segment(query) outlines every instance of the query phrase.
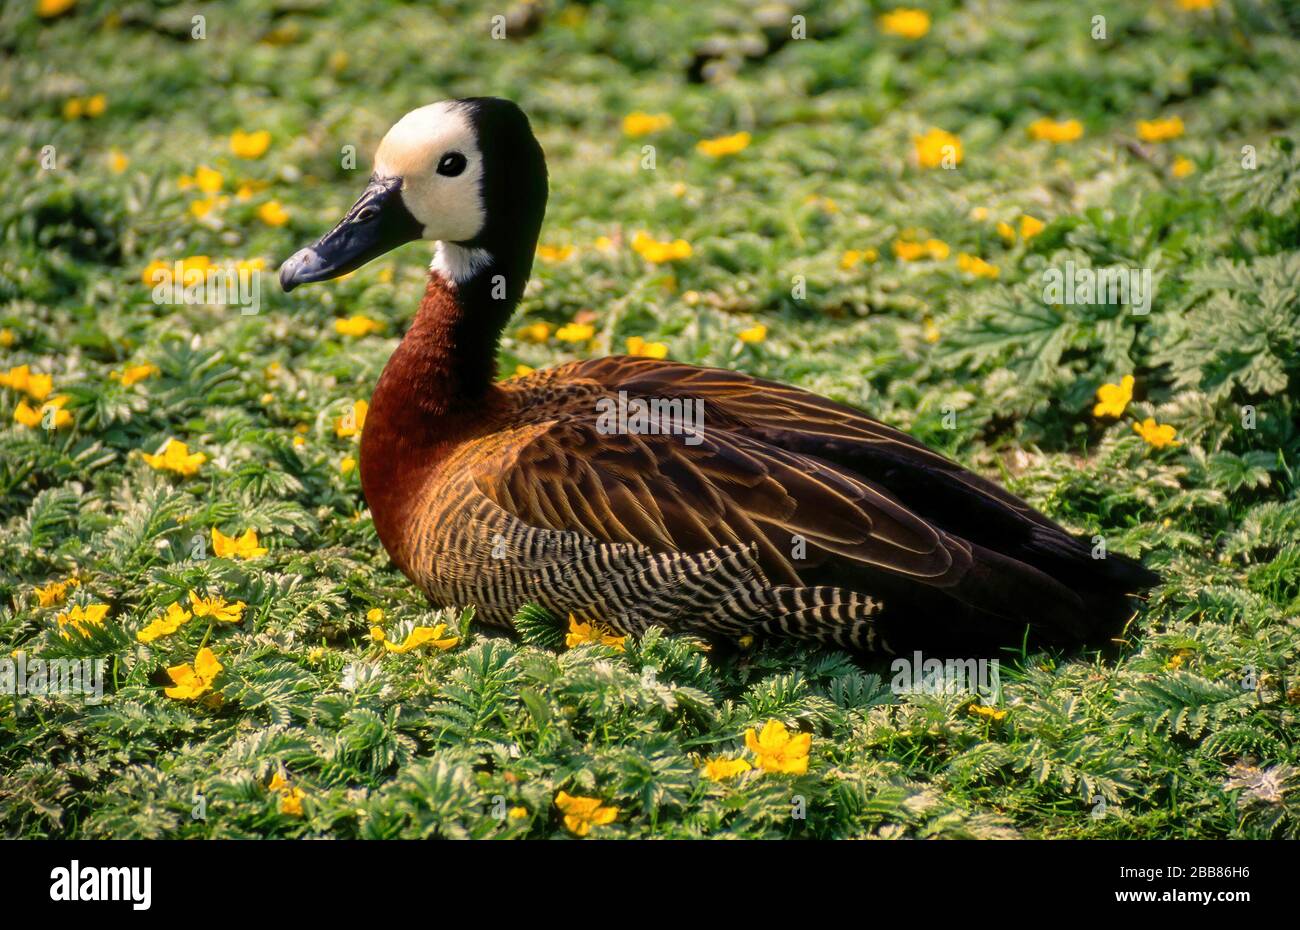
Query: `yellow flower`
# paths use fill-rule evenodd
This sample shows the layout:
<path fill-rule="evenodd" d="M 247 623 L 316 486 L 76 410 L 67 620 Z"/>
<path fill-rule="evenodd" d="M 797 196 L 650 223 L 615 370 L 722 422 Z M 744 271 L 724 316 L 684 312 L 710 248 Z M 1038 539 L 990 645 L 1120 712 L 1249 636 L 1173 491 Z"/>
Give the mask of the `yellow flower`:
<path fill-rule="evenodd" d="M 226 536 L 213 526 L 211 533 L 215 553 L 217 557 L 226 558 L 249 559 L 267 555 L 268 549 L 258 545 L 258 537 L 256 531 L 252 528 L 247 529 L 244 534 L 238 537 Z"/>
<path fill-rule="evenodd" d="M 335 331 L 343 336 L 360 337 L 380 331 L 383 327 L 381 323 L 361 314 L 356 314 L 345 319 L 335 319 L 334 324 Z"/>
<path fill-rule="evenodd" d="M 70 639 L 70 635 L 64 627 L 71 626 L 80 636 L 85 637 L 90 635 L 88 627 L 103 628 L 105 618 L 109 610 L 109 605 L 100 603 L 83 607 L 78 605 L 56 616 L 60 637 L 64 639 Z"/>
<path fill-rule="evenodd" d="M 697 151 L 709 157 L 716 158 L 739 153 L 750 145 L 751 133 L 743 131 L 733 134 L 699 141 L 696 146 Z"/>
<path fill-rule="evenodd" d="M 383 629 L 377 625 L 373 625 L 369 629 L 368 633 L 372 641 L 378 643 L 382 643 L 386 642 L 386 635 Z"/>
<path fill-rule="evenodd" d="M 62 409 L 70 398 L 66 395 L 59 395 L 37 408 L 32 408 L 24 401 L 20 401 L 14 410 L 14 420 L 24 426 L 31 428 L 42 428 L 46 417 L 52 414 L 52 425 L 54 429 L 59 429 L 69 426 L 73 421 L 72 414 Z"/>
<path fill-rule="evenodd" d="M 572 245 L 552 246 L 548 245 L 539 245 L 537 248 L 537 256 L 542 262 L 552 263 L 564 261 L 568 259 L 574 255 L 576 251 Z"/>
<path fill-rule="evenodd" d="M 415 626 L 399 646 L 385 640 L 384 645 L 386 650 L 393 653 L 408 653 L 423 645 L 429 645 L 442 650 L 447 650 L 456 646 L 459 642 L 459 637 L 443 637 L 446 630 L 446 623 L 440 623 L 433 627 L 421 626 Z"/>
<path fill-rule="evenodd" d="M 352 406 L 351 416 L 346 415 L 335 419 L 335 434 L 340 438 L 344 438 L 359 435 L 363 430 L 368 411 L 368 402 L 364 400 L 356 400 Z"/>
<path fill-rule="evenodd" d="M 626 636 L 616 636 L 603 630 L 594 622 L 579 622 L 574 614 L 569 613 L 569 630 L 566 636 L 566 648 L 573 648 L 586 643 L 600 643 L 613 648 L 620 652 L 624 652 Z"/>
<path fill-rule="evenodd" d="M 1196 172 L 1195 163 L 1188 158 L 1179 155 L 1174 161 L 1171 168 L 1171 172 L 1175 178 L 1182 179 L 1187 177 Z"/>
<path fill-rule="evenodd" d="M 661 342 L 646 342 L 641 336 L 632 336 L 627 338 L 626 343 L 627 353 L 632 356 L 659 359 L 667 358 L 668 346 Z"/>
<path fill-rule="evenodd" d="M 840 261 L 840 267 L 844 270 L 850 270 L 862 262 L 873 263 L 878 259 L 878 251 L 874 248 L 868 248 L 863 250 L 850 249 L 845 251 L 842 255 Z"/>
<path fill-rule="evenodd" d="M 108 158 L 108 165 L 113 174 L 121 174 L 125 172 L 129 166 L 129 158 L 119 150 L 115 148 L 110 151 Z"/>
<path fill-rule="evenodd" d="M 721 781 L 736 776 L 752 769 L 751 763 L 743 759 L 728 759 L 724 757 L 719 757 L 707 761 L 701 770 L 701 774 L 707 779 L 714 781 Z"/>
<path fill-rule="evenodd" d="M 204 165 L 200 165 L 196 168 L 192 183 L 202 192 L 209 195 L 216 194 L 222 189 L 224 181 L 222 174 Z"/>
<path fill-rule="evenodd" d="M 181 259 L 181 280 L 184 281 L 195 276 L 190 272 L 203 272 L 205 278 L 213 270 L 212 260 L 206 255 L 191 255 Z"/>
<path fill-rule="evenodd" d="M 1176 431 L 1174 427 L 1168 424 L 1160 425 L 1154 419 L 1149 417 L 1142 422 L 1133 424 L 1133 428 L 1148 444 L 1158 449 L 1181 445 L 1181 441 L 1175 440 Z"/>
<path fill-rule="evenodd" d="M 1016 236 L 1015 229 L 1008 223 L 1001 221 L 995 227 L 998 234 L 1009 243 L 1014 243 Z"/>
<path fill-rule="evenodd" d="M 652 238 L 643 231 L 638 231 L 632 241 L 631 246 L 641 257 L 650 262 L 656 264 L 689 258 L 692 254 L 692 246 L 685 240 L 680 238 L 672 241 L 659 241 Z"/>
<path fill-rule="evenodd" d="M 153 620 L 136 634 L 137 640 L 142 643 L 149 643 L 165 635 L 169 635 L 175 632 L 183 625 L 192 619 L 192 614 L 184 609 L 179 602 L 174 602 L 168 606 L 165 614 Z"/>
<path fill-rule="evenodd" d="M 926 317 L 923 322 L 923 337 L 926 342 L 932 344 L 937 343 L 941 337 L 941 332 L 937 326 L 931 318 Z"/>
<path fill-rule="evenodd" d="M 1164 668 L 1171 671 L 1176 670 L 1184 664 L 1187 658 L 1191 655 L 1191 651 L 1187 649 L 1178 649 L 1165 664 Z"/>
<path fill-rule="evenodd" d="M 1105 416 L 1118 417 L 1122 415 L 1128 404 L 1132 399 L 1135 380 L 1131 374 L 1122 377 L 1119 384 L 1106 383 L 1097 389 L 1096 396 L 1098 401 L 1094 408 L 1093 415 L 1100 418 Z"/>
<path fill-rule="evenodd" d="M 517 378 L 526 376 L 534 372 L 536 370 L 530 366 L 521 363 L 516 365 L 513 377 Z"/>
<path fill-rule="evenodd" d="M 989 211 L 987 207 L 980 206 L 972 209 L 970 214 L 971 218 L 977 221 L 982 222 L 987 220 L 989 215 Z"/>
<path fill-rule="evenodd" d="M 79 581 L 74 577 L 61 582 L 51 582 L 43 587 L 36 587 L 33 592 L 37 595 L 39 606 L 43 609 L 63 603 L 66 599 L 68 588 L 79 586 Z"/>
<path fill-rule="evenodd" d="M 978 704 L 970 704 L 967 709 L 968 713 L 975 716 L 979 716 L 994 722 L 1000 721 L 1007 716 L 1007 711 Z"/>
<path fill-rule="evenodd" d="M 375 607 L 367 611 L 366 618 L 369 623 L 373 624 L 377 624 L 382 622 L 384 618 L 384 611 L 380 608 Z"/>
<path fill-rule="evenodd" d="M 811 734 L 803 733 L 790 734 L 780 720 L 770 719 L 759 734 L 752 728 L 747 730 L 745 736 L 746 746 L 755 754 L 757 766 L 766 772 L 794 774 L 804 774 L 808 767 L 808 756 L 811 744 Z"/>
<path fill-rule="evenodd" d="M 527 817 L 529 813 L 526 807 L 521 806 L 517 806 L 511 808 L 508 812 L 508 818 L 514 820 L 523 819 Z"/>
<path fill-rule="evenodd" d="M 887 34 L 914 40 L 924 37 L 930 29 L 931 21 L 930 14 L 922 10 L 902 8 L 891 11 L 880 16 L 877 21 L 881 31 Z"/>
<path fill-rule="evenodd" d="M 192 215 L 197 219 L 202 219 L 208 215 L 214 208 L 224 208 L 228 202 L 228 197 L 210 197 L 199 200 L 193 201 L 189 204 L 189 209 Z"/>
<path fill-rule="evenodd" d="M 339 471 L 344 475 L 350 474 L 355 468 L 357 463 L 355 458 L 351 456 L 345 456 L 339 463 Z"/>
<path fill-rule="evenodd" d="M 190 590 L 188 594 L 194 617 L 210 617 L 216 622 L 239 623 L 242 619 L 242 613 L 247 605 L 241 601 L 230 603 L 220 596 L 213 596 L 201 599 L 195 591 Z"/>
<path fill-rule="evenodd" d="M 892 244 L 892 249 L 896 257 L 902 261 L 917 261 L 928 258 L 934 260 L 944 260 L 950 255 L 950 247 L 943 241 L 931 238 L 923 242 L 916 242 L 904 240 L 895 240 Z"/>
<path fill-rule="evenodd" d="M 1147 121 L 1138 121 L 1137 126 L 1137 134 L 1142 141 L 1156 143 L 1168 141 L 1182 136 L 1185 128 L 1181 117 L 1176 116 L 1168 119 L 1158 119 Z"/>
<path fill-rule="evenodd" d="M 83 115 L 84 109 L 83 101 L 79 98 L 74 97 L 64 101 L 62 108 L 62 114 L 65 120 L 74 120 L 79 118 Z"/>
<path fill-rule="evenodd" d="M 1040 233 L 1046 228 L 1046 224 L 1039 220 L 1029 215 L 1022 215 L 1019 220 L 1019 232 L 1020 236 L 1023 240 L 1027 241 Z"/>
<path fill-rule="evenodd" d="M 921 168 L 934 168 L 944 166 L 946 161 L 953 165 L 960 164 L 963 158 L 963 150 L 961 141 L 957 136 L 937 128 L 931 128 L 923 135 L 913 137 L 916 156 Z"/>
<path fill-rule="evenodd" d="M 36 4 L 36 11 L 38 16 L 42 18 L 53 18 L 63 13 L 72 8 L 75 4 L 76 0 L 39 0 Z"/>
<path fill-rule="evenodd" d="M 167 668 L 167 673 L 175 686 L 164 689 L 168 697 L 180 700 L 197 698 L 208 691 L 217 675 L 222 671 L 223 667 L 210 648 L 204 647 L 197 652 L 193 665 L 187 664 Z"/>
<path fill-rule="evenodd" d="M 523 327 L 518 330 L 518 338 L 527 341 L 537 343 L 543 343 L 549 338 L 551 330 L 550 325 L 544 322 L 537 322 Z"/>
<path fill-rule="evenodd" d="M 301 817 L 304 813 L 302 803 L 306 796 L 302 788 L 293 787 L 281 790 L 279 809 L 281 814 Z"/>
<path fill-rule="evenodd" d="M 632 138 L 640 137 L 660 131 L 672 125 L 673 121 L 671 116 L 667 114 L 652 114 L 641 112 L 634 112 L 625 116 L 622 121 L 622 129 L 625 135 Z"/>
<path fill-rule="evenodd" d="M 21 365 L 10 369 L 7 373 L 0 373 L 0 386 L 5 387 L 28 394 L 31 398 L 37 401 L 45 401 L 52 389 L 52 376 L 48 375 L 32 374 L 28 365 Z"/>
<path fill-rule="evenodd" d="M 139 382 L 161 374 L 160 369 L 152 363 L 144 363 L 138 365 L 128 366 L 120 373 L 116 371 L 110 373 L 110 379 L 120 381 L 124 387 L 130 387 Z"/>
<path fill-rule="evenodd" d="M 1035 140 L 1052 142 L 1057 144 L 1074 141 L 1080 138 L 1083 133 L 1082 123 L 1076 119 L 1057 121 L 1045 117 L 1035 120 L 1028 128 L 1028 133 Z"/>
<path fill-rule="evenodd" d="M 1179 6 L 1182 10 L 1189 11 L 1207 10 L 1212 8 L 1215 4 L 1215 0 L 1177 0 Z"/>
<path fill-rule="evenodd" d="M 267 225 L 277 227 L 285 225 L 289 219 L 289 214 L 279 202 L 274 199 L 263 204 L 258 208 L 257 215 Z"/>
<path fill-rule="evenodd" d="M 564 342 L 581 343 L 590 340 L 594 334 L 594 328 L 591 324 L 579 323 L 570 323 L 561 327 L 556 333 L 556 338 Z"/>
<path fill-rule="evenodd" d="M 601 236 L 593 241 L 593 247 L 598 251 L 605 253 L 610 253 L 616 250 L 613 240 L 606 236 Z"/>
<path fill-rule="evenodd" d="M 169 437 L 161 453 L 157 454 L 142 453 L 143 460 L 154 469 L 172 471 L 186 477 L 196 475 L 207 458 L 204 453 L 190 453 L 187 444 Z"/>
<path fill-rule="evenodd" d="M 241 158 L 252 159 L 260 158 L 268 149 L 271 139 L 270 131 L 260 130 L 252 132 L 245 132 L 237 129 L 230 137 L 230 147 L 233 154 Z"/>
<path fill-rule="evenodd" d="M 169 281 L 171 277 L 171 264 L 155 259 L 144 269 L 141 275 L 141 279 L 144 284 L 152 286 Z"/>
<path fill-rule="evenodd" d="M 608 824 L 614 822 L 619 813 L 619 808 L 612 806 L 604 806 L 599 798 L 572 796 L 561 790 L 555 798 L 556 807 L 563 813 L 565 826 L 576 836 L 584 837 L 589 834 L 592 826 Z"/>
<path fill-rule="evenodd" d="M 102 115 L 106 110 L 106 96 L 101 93 L 92 96 L 85 101 L 85 114 L 91 118 L 96 118 Z"/>
<path fill-rule="evenodd" d="M 978 257 L 964 253 L 959 253 L 957 260 L 958 268 L 962 271 L 977 277 L 996 279 L 1000 273 L 998 267 Z"/>

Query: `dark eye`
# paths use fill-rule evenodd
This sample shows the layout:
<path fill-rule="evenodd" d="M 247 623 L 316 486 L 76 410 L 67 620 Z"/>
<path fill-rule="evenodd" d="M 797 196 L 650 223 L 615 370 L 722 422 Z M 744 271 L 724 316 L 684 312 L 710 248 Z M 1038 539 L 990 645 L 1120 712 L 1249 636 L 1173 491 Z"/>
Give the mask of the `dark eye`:
<path fill-rule="evenodd" d="M 360 209 L 356 216 L 356 220 L 364 222 L 370 220 L 379 212 L 377 207 L 373 204 L 367 204 Z"/>
<path fill-rule="evenodd" d="M 460 175 L 464 170 L 467 164 L 467 161 L 464 155 L 458 152 L 447 152 L 440 160 L 436 169 L 438 174 L 450 177 L 454 177 Z"/>

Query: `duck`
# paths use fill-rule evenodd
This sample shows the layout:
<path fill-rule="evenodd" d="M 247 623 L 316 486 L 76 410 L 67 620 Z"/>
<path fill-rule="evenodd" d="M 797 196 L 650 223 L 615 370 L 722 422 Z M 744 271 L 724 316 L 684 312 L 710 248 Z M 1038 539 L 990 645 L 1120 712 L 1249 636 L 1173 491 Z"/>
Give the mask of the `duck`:
<path fill-rule="evenodd" d="M 283 262 L 278 275 L 283 290 L 339 277 L 404 244 L 424 239 L 436 244 L 420 307 L 375 384 L 360 442 L 360 484 L 380 541 L 396 567 L 436 605 L 474 605 L 480 621 L 506 629 L 528 604 L 623 635 L 639 636 L 653 628 L 730 643 L 782 637 L 864 653 L 921 649 L 948 652 L 1037 643 L 1070 648 L 1112 639 L 1136 613 L 1134 598 L 1160 579 L 1135 559 L 1089 545 L 1005 489 L 852 406 L 744 372 L 645 357 L 612 356 L 576 361 L 501 381 L 497 375 L 498 341 L 526 290 L 550 193 L 545 155 L 522 108 L 503 98 L 472 97 L 436 102 L 404 114 L 380 140 L 365 190 L 333 229 Z M 614 403 L 655 415 L 610 418 Z"/>

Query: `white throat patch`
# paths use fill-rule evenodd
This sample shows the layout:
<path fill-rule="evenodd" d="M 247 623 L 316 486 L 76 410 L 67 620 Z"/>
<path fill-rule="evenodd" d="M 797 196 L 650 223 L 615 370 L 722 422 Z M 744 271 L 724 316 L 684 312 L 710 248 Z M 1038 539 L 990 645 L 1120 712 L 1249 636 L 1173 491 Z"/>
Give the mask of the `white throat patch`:
<path fill-rule="evenodd" d="M 464 247 L 448 241 L 439 241 L 430 268 L 446 280 L 459 285 L 469 280 L 492 261 L 492 255 L 485 249 Z"/>
<path fill-rule="evenodd" d="M 455 101 L 444 101 L 416 109 L 403 116 L 389 131 L 381 142 L 375 156 L 374 171 L 379 178 L 402 178 L 401 197 L 406 207 L 422 226 L 424 239 L 459 241 L 471 240 L 482 230 L 486 217 L 480 189 L 483 170 L 483 160 L 474 128 L 469 118 L 466 106 Z M 453 151 L 465 157 L 465 169 L 456 176 L 440 175 L 437 170 L 440 160 Z"/>

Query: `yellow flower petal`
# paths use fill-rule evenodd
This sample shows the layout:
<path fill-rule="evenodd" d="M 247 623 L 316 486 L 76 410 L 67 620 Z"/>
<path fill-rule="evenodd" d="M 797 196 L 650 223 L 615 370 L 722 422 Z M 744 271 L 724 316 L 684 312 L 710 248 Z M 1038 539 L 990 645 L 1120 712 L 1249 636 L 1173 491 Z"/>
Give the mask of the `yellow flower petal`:
<path fill-rule="evenodd" d="M 661 342 L 647 342 L 640 336 L 627 337 L 626 346 L 628 354 L 635 357 L 645 357 L 659 359 L 667 358 L 668 350 L 667 345 Z"/>
<path fill-rule="evenodd" d="M 334 324 L 335 331 L 342 335 L 354 337 L 361 337 L 373 333 L 381 331 L 383 327 L 380 322 L 360 314 L 356 314 L 345 319 L 335 319 Z"/>
<path fill-rule="evenodd" d="M 239 157 L 250 159 L 260 158 L 268 149 L 271 139 L 270 131 L 264 130 L 249 132 L 237 130 L 231 135 L 230 146 L 232 153 Z"/>
<path fill-rule="evenodd" d="M 580 343 L 590 340 L 594 335 L 595 329 L 591 324 L 569 323 L 556 331 L 556 338 L 563 342 Z"/>
<path fill-rule="evenodd" d="M 1183 135 L 1185 127 L 1181 117 L 1176 116 L 1171 118 L 1139 121 L 1137 125 L 1137 134 L 1142 141 L 1153 143 L 1160 143 L 1174 139 Z"/>
<path fill-rule="evenodd" d="M 937 128 L 931 128 L 924 134 L 913 138 L 915 153 L 919 165 L 924 168 L 934 168 L 959 165 L 964 157 L 962 143 L 956 135 Z"/>
<path fill-rule="evenodd" d="M 188 477 L 197 474 L 207 457 L 202 453 L 190 453 L 187 444 L 170 437 L 162 451 L 156 454 L 143 453 L 141 458 L 155 470 L 166 470 Z"/>
<path fill-rule="evenodd" d="M 667 114 L 651 114 L 640 112 L 633 112 L 624 117 L 622 121 L 622 129 L 625 135 L 632 138 L 639 137 L 660 131 L 672 125 L 673 119 Z"/>
<path fill-rule="evenodd" d="M 734 777 L 752 769 L 751 763 L 743 759 L 728 759 L 724 757 L 707 760 L 700 773 L 707 779 L 714 781 L 720 781 Z"/>
<path fill-rule="evenodd" d="M 876 22 L 883 33 L 912 40 L 924 37 L 930 31 L 931 21 L 930 14 L 925 11 L 917 9 L 900 8 L 881 15 Z"/>
<path fill-rule="evenodd" d="M 1164 424 L 1159 424 L 1152 418 L 1147 418 L 1140 423 L 1134 423 L 1133 428 L 1148 444 L 1158 449 L 1181 445 L 1181 441 L 1175 439 L 1176 431 L 1172 425 Z"/>
<path fill-rule="evenodd" d="M 1097 401 L 1093 411 L 1095 417 L 1118 417 L 1122 415 L 1128 404 L 1132 399 L 1135 380 L 1132 375 L 1125 375 L 1118 384 L 1107 383 L 1098 388 L 1096 393 Z"/>
<path fill-rule="evenodd" d="M 1044 117 L 1036 120 L 1028 126 L 1028 133 L 1034 140 L 1047 141 L 1057 144 L 1074 141 L 1082 137 L 1083 131 L 1082 123 L 1076 119 L 1057 121 Z"/>
<path fill-rule="evenodd" d="M 709 157 L 717 158 L 739 153 L 749 146 L 752 140 L 751 133 L 742 131 L 734 134 L 699 141 L 696 146 L 697 151 Z"/>

